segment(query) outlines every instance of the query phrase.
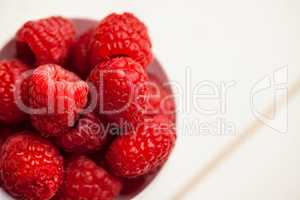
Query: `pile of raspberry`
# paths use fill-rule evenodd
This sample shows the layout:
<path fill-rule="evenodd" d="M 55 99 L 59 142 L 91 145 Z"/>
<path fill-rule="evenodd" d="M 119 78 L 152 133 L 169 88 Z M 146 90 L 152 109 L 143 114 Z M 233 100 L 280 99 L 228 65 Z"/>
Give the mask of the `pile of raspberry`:
<path fill-rule="evenodd" d="M 137 17 L 130 13 L 117 14 L 113 13 L 100 21 L 97 25 L 78 36 L 73 21 L 62 17 L 50 17 L 25 23 L 17 32 L 15 39 L 16 57 L 12 59 L 0 60 L 0 184 L 14 199 L 31 200 L 112 200 L 135 189 L 137 184 L 158 171 L 167 160 L 175 144 L 176 136 L 175 125 L 175 105 L 169 89 L 164 86 L 155 75 L 149 74 L 147 69 L 153 60 L 152 46 L 146 26 Z"/>

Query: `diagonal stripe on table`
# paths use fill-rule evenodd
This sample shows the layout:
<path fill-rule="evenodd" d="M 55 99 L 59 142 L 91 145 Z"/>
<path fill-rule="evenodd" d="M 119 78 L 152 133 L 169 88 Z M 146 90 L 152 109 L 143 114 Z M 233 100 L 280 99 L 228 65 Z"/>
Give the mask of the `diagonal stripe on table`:
<path fill-rule="evenodd" d="M 172 200 L 181 200 L 187 193 L 191 191 L 199 184 L 211 173 L 228 158 L 242 145 L 254 135 L 258 132 L 258 130 L 264 127 L 264 123 L 257 119 L 252 122 L 240 133 L 238 137 L 231 142 L 224 146 L 221 151 L 202 168 L 199 171 L 184 187 L 175 194 Z M 297 95 L 300 91 L 300 79 L 299 79 L 289 87 L 288 94 L 288 99 L 290 100 Z M 266 108 L 264 113 L 268 114 L 272 112 L 273 108 L 273 105 L 271 105 Z M 279 108 L 282 108 L 284 105 L 285 99 L 281 99 L 279 103 Z"/>

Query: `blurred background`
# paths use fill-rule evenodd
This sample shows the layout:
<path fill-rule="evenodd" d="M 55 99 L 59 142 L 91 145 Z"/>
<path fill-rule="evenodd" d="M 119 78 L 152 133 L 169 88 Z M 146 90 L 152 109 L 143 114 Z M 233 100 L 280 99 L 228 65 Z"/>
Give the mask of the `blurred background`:
<path fill-rule="evenodd" d="M 300 200 L 300 155 L 299 113 L 300 91 L 300 61 L 299 57 L 300 47 L 300 0 L 294 0 L 178 0 L 150 1 L 142 0 L 120 1 L 86 0 L 88 1 L 60 0 L 43 1 L 33 0 L 0 0 L 0 45 L 4 45 L 25 21 L 55 15 L 77 18 L 89 18 L 99 20 L 112 12 L 132 11 L 148 25 L 154 48 L 154 53 L 165 69 L 171 81 L 176 96 L 178 116 L 178 139 L 176 148 L 170 160 L 156 179 L 147 189 L 134 199 L 139 200 L 205 199 L 210 200 L 224 199 L 237 200 L 267 199 L 278 200 Z"/>

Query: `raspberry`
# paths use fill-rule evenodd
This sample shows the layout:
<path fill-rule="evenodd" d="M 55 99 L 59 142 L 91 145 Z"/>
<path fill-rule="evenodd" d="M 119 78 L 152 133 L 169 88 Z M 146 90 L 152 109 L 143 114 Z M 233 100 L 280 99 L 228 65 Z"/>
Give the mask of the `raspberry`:
<path fill-rule="evenodd" d="M 119 180 L 113 177 L 107 173 L 104 169 L 97 165 L 91 160 L 84 156 L 80 156 L 75 158 L 74 158 L 68 162 L 65 174 L 65 178 L 64 182 L 60 191 L 55 199 L 60 200 L 91 200 L 89 199 L 98 200 L 113 200 L 118 196 L 121 189 L 121 184 Z"/>
<path fill-rule="evenodd" d="M 15 124 L 21 122 L 25 120 L 27 116 L 17 105 L 16 102 L 25 101 L 20 97 L 23 96 L 22 91 L 22 87 L 25 87 L 25 81 L 21 83 L 22 78 L 21 75 L 25 72 L 30 69 L 28 66 L 17 60 L 2 60 L 0 63 L 0 122 L 7 124 Z M 18 86 L 21 84 L 21 87 Z M 20 94 L 18 97 L 18 93 Z"/>
<path fill-rule="evenodd" d="M 154 171 L 164 163 L 168 158 L 174 146 L 176 138 L 176 134 L 173 128 L 173 124 L 164 116 L 157 116 L 150 120 L 142 126 L 134 133 L 123 135 L 119 137 L 113 142 L 108 151 L 106 155 L 106 160 L 111 170 L 115 175 L 123 177 L 130 178 L 139 176 L 147 174 Z"/>
<path fill-rule="evenodd" d="M 115 13 L 110 15 L 103 19 L 95 30 L 95 34 L 91 43 L 90 50 L 91 52 L 90 57 L 90 61 L 92 65 L 96 65 L 104 60 L 120 56 L 126 56 L 130 57 L 141 64 L 144 67 L 148 67 L 147 66 L 152 60 L 153 56 L 151 50 L 152 45 L 150 40 L 146 26 L 137 18 L 131 13 L 115 14 Z"/>
<path fill-rule="evenodd" d="M 147 75 L 140 64 L 139 64 L 130 58 L 120 57 L 121 58 L 116 58 L 100 64 L 93 69 L 88 79 L 96 88 L 98 92 L 98 104 L 96 111 L 108 121 L 118 125 L 121 127 L 134 128 L 143 121 L 143 115 L 146 97 L 148 90 L 145 83 L 148 79 Z"/>
<path fill-rule="evenodd" d="M 70 48 L 74 41 L 75 37 L 75 31 L 72 22 L 62 17 L 50 17 L 48 18 L 42 19 L 35 21 L 30 21 L 24 24 L 21 29 L 17 33 L 17 52 L 18 56 L 28 63 L 37 65 L 52 63 L 57 64 L 65 64 Z"/>
<path fill-rule="evenodd" d="M 78 74 L 81 78 L 86 79 L 90 73 L 92 69 L 92 67 L 89 62 L 88 53 L 89 55 L 89 50 L 88 50 L 90 42 L 94 32 L 94 29 L 92 29 L 86 32 L 81 36 L 79 38 L 76 42 L 73 48 L 72 59 L 72 68 L 74 72 Z"/>
<path fill-rule="evenodd" d="M 45 137 L 53 137 L 61 135 L 66 132 L 70 130 L 72 126 L 69 121 L 68 116 L 67 114 L 63 115 L 31 115 L 30 117 L 32 126 L 35 127 L 36 131 L 37 129 L 41 135 Z M 74 120 L 74 124 L 76 119 L 72 119 L 73 122 Z"/>
<path fill-rule="evenodd" d="M 73 73 L 68 71 L 57 65 L 53 64 L 46 65 L 43 65 L 35 69 L 29 80 L 28 86 L 29 102 L 30 107 L 36 109 L 43 109 L 41 113 L 32 113 L 33 125 L 41 132 L 46 135 L 55 136 L 61 131 L 61 132 L 73 126 L 77 118 L 80 110 L 84 108 L 87 102 L 88 94 L 88 85 Z"/>
<path fill-rule="evenodd" d="M 3 145 L 1 150 L 0 165 L 0 170 L 3 186 L 11 195 L 19 199 L 30 200 L 49 200 L 55 195 L 62 181 L 63 175 L 63 159 L 57 149 L 47 141 L 28 132 L 22 132 L 10 137 Z"/>
<path fill-rule="evenodd" d="M 90 114 L 83 115 L 79 120 L 77 123 L 76 127 L 75 127 L 69 131 L 63 134 L 58 138 L 58 142 L 60 145 L 65 151 L 72 152 L 82 153 L 85 152 L 93 152 L 99 150 L 105 143 L 107 139 L 107 135 L 106 134 L 104 125 L 94 113 L 88 113 Z"/>

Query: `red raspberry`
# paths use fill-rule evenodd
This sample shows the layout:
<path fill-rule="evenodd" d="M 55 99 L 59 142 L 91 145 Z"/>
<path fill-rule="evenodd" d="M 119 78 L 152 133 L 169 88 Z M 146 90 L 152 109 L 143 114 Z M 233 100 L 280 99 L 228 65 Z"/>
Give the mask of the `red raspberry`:
<path fill-rule="evenodd" d="M 2 60 L 0 63 L 0 122 L 7 124 L 13 124 L 18 123 L 25 120 L 27 115 L 23 111 L 22 112 L 16 103 L 17 102 L 25 101 L 20 97 L 25 94 L 21 94 L 22 89 L 25 85 L 25 81 L 21 84 L 22 79 L 23 79 L 21 75 L 25 72 L 30 69 L 28 66 L 17 60 Z"/>
<path fill-rule="evenodd" d="M 46 135 L 55 136 L 61 131 L 65 130 L 73 126 L 78 116 L 79 111 L 84 108 L 87 102 L 88 94 L 88 85 L 73 73 L 68 71 L 57 65 L 53 64 L 46 65 L 42 65 L 35 70 L 29 80 L 29 88 L 28 90 L 30 107 L 36 109 L 45 109 L 40 113 L 32 113 L 33 125 L 41 132 Z"/>
<path fill-rule="evenodd" d="M 112 200 L 116 198 L 119 194 L 121 189 L 121 185 L 120 181 L 108 174 L 104 169 L 97 165 L 91 160 L 84 156 L 80 156 L 72 159 L 67 165 L 65 175 L 65 179 L 60 192 L 55 199 L 62 200 L 91 200 L 89 199 L 98 200 Z"/>
<path fill-rule="evenodd" d="M 92 65 L 96 65 L 104 60 L 120 56 L 126 56 L 130 57 L 141 64 L 144 67 L 148 67 L 147 66 L 152 60 L 153 56 L 151 50 L 152 45 L 150 40 L 146 26 L 136 17 L 132 13 L 115 14 L 115 13 L 108 16 L 102 20 L 96 29 L 94 37 L 91 43 L 91 49 L 90 61 Z"/>
<path fill-rule="evenodd" d="M 22 132 L 10 137 L 3 145 L 1 150 L 0 165 L 0 170 L 3 186 L 11 195 L 19 199 L 30 200 L 49 200 L 54 196 L 62 182 L 63 174 L 63 158 L 55 147 L 47 141 L 28 132 Z"/>
<path fill-rule="evenodd" d="M 155 118 L 150 120 L 142 126 L 134 133 L 123 135 L 119 137 L 113 142 L 108 151 L 106 155 L 106 160 L 111 169 L 114 174 L 118 176 L 130 178 L 139 176 L 147 174 L 155 170 L 163 164 L 169 157 L 170 153 L 174 146 L 176 138 L 176 134 L 172 123 L 164 116 L 156 116 Z"/>
<path fill-rule="evenodd" d="M 66 132 L 69 131 L 72 127 L 72 126 L 69 121 L 68 116 L 67 114 L 63 115 L 31 115 L 31 123 L 34 128 L 39 131 L 40 134 L 45 137 L 53 137 L 61 135 Z M 74 120 L 74 124 L 76 119 L 72 119 L 73 122 Z"/>
<path fill-rule="evenodd" d="M 51 17 L 49 18 L 42 19 L 35 21 L 30 21 L 24 24 L 22 28 L 18 31 L 17 36 L 17 50 L 18 56 L 28 63 L 38 65 L 51 63 L 58 64 L 65 64 L 70 48 L 74 41 L 75 37 L 75 31 L 72 22 L 62 17 Z"/>
<path fill-rule="evenodd" d="M 146 97 L 148 91 L 145 83 L 148 79 L 147 75 L 140 64 L 139 64 L 130 58 L 121 57 L 119 58 L 115 58 L 106 62 L 97 65 L 91 73 L 88 80 L 95 86 L 98 92 L 98 105 L 96 111 L 97 112 L 105 117 L 105 119 L 122 127 L 126 126 L 126 128 L 134 128 L 143 121 L 143 114 Z"/>
<path fill-rule="evenodd" d="M 83 115 L 79 120 L 74 128 L 67 132 L 63 134 L 58 138 L 58 142 L 62 148 L 66 151 L 71 152 L 83 153 L 84 152 L 93 152 L 98 150 L 103 146 L 107 139 L 107 137 L 105 126 L 94 113 L 88 113 L 90 114 Z"/>
<path fill-rule="evenodd" d="M 73 48 L 72 59 L 72 68 L 76 74 L 77 73 L 81 78 L 86 79 L 90 73 L 92 69 L 92 65 L 90 65 L 88 56 L 89 54 L 89 50 L 88 50 L 91 39 L 94 33 L 94 29 L 92 29 L 86 32 L 78 39 Z"/>

